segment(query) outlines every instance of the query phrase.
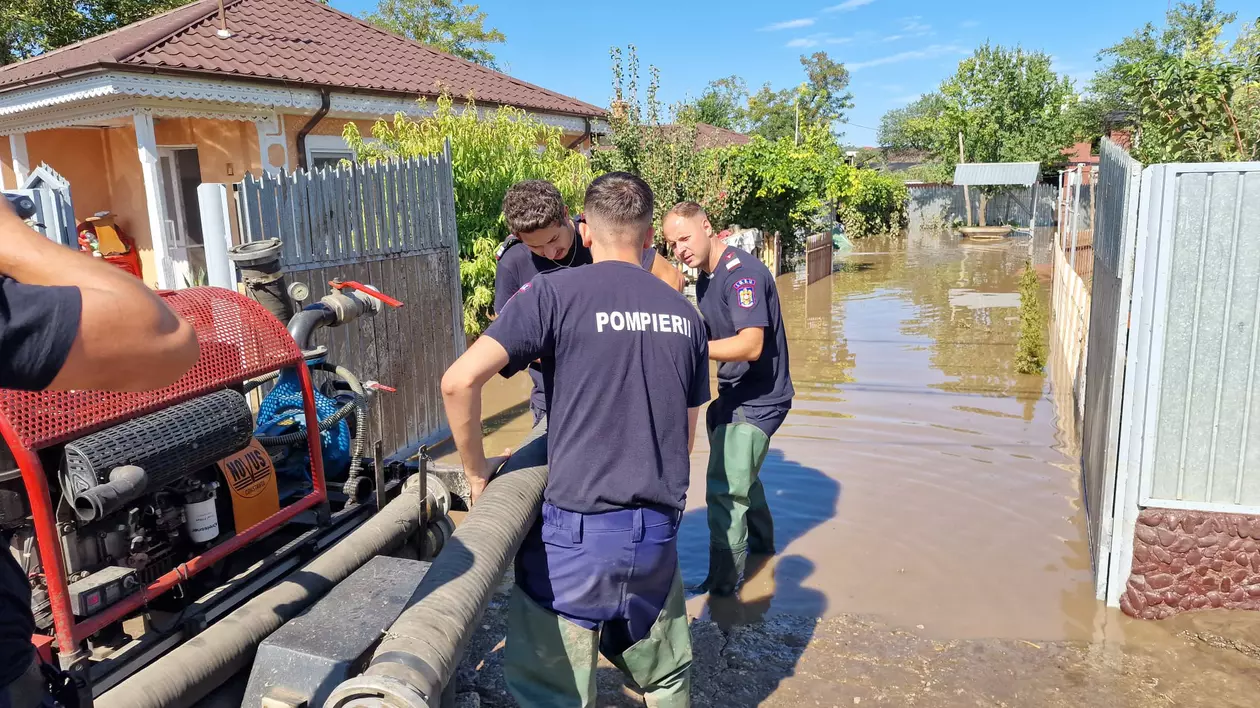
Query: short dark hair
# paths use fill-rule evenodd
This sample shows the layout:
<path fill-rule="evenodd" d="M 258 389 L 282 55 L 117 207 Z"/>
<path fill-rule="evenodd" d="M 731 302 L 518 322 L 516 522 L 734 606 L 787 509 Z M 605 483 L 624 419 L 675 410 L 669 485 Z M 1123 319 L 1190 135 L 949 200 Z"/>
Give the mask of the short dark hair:
<path fill-rule="evenodd" d="M 612 227 L 650 228 L 654 209 L 654 196 L 648 184 L 638 176 L 625 172 L 610 172 L 595 179 L 586 190 L 584 207 L 587 217 L 606 222 Z"/>
<path fill-rule="evenodd" d="M 704 209 L 699 203 L 692 201 L 682 201 L 673 206 L 665 216 L 675 215 L 690 219 L 698 215 L 704 215 L 707 219 L 707 214 Z"/>
<path fill-rule="evenodd" d="M 516 234 L 528 233 L 561 223 L 565 214 L 565 202 L 560 192 L 551 182 L 544 180 L 525 180 L 512 185 L 506 192 L 502 202 L 502 211 L 511 233 Z"/>

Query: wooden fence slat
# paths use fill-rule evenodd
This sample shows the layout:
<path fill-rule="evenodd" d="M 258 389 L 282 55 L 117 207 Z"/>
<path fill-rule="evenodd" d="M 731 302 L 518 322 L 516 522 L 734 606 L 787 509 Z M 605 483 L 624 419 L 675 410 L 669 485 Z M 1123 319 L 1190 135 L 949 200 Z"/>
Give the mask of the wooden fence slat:
<path fill-rule="evenodd" d="M 248 174 L 242 182 L 240 208 L 242 216 L 240 220 L 246 232 L 242 234 L 242 242 L 266 239 L 262 230 L 260 209 L 261 205 L 262 190 L 257 178 Z"/>

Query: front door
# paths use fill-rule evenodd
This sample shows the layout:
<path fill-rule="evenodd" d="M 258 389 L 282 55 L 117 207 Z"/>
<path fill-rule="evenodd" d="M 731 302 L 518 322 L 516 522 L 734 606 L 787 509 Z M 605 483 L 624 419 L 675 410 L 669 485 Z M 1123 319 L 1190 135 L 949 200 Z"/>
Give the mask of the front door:
<path fill-rule="evenodd" d="M 206 284 L 206 260 L 196 190 L 201 182 L 197 148 L 159 147 L 158 154 L 165 207 L 164 222 L 164 234 L 170 259 L 171 288 L 180 289 Z"/>

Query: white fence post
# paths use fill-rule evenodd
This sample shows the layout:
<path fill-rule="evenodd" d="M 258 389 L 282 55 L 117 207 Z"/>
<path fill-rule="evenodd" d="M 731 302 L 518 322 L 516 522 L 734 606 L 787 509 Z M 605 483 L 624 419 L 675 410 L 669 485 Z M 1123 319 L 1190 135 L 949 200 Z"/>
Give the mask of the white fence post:
<path fill-rule="evenodd" d="M 233 290 L 237 287 L 233 267 L 227 256 L 231 243 L 231 234 L 229 204 L 226 184 L 208 183 L 197 186 L 197 196 L 202 228 L 208 285 Z"/>

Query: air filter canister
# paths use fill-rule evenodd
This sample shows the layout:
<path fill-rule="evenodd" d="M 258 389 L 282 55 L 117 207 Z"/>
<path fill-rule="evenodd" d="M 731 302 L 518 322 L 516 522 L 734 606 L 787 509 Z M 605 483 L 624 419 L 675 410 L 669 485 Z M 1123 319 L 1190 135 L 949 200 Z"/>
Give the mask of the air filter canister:
<path fill-rule="evenodd" d="M 243 395 L 233 390 L 225 389 L 126 422 L 81 438 L 65 446 L 64 489 L 71 497 L 109 481 L 110 471 L 119 466 L 133 465 L 142 468 L 146 479 L 145 490 L 152 492 L 167 486 L 245 448 L 251 439 L 253 424 L 251 412 Z"/>

